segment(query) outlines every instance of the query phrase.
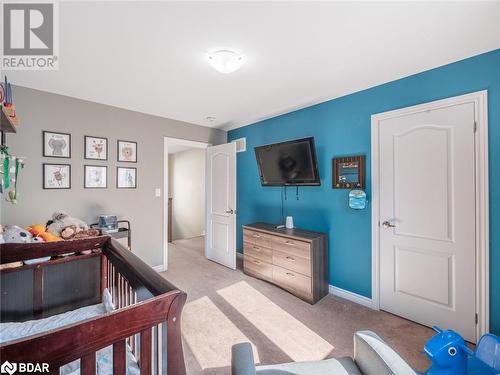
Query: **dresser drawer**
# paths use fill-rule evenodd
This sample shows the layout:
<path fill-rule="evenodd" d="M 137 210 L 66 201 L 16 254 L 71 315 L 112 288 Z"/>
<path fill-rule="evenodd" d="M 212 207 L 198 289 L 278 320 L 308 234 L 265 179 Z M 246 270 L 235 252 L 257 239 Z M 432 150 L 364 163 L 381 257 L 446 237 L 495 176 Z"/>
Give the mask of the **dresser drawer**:
<path fill-rule="evenodd" d="M 248 242 L 244 242 L 244 254 L 249 255 L 253 257 L 268 263 L 272 263 L 273 253 L 271 249 L 255 244 L 250 243 Z"/>
<path fill-rule="evenodd" d="M 274 250 L 272 260 L 273 264 L 284 268 L 293 271 L 297 272 L 309 277 L 311 276 L 311 262 L 309 258 L 305 258 L 285 252 Z"/>
<path fill-rule="evenodd" d="M 312 295 L 312 287 L 311 278 L 275 265 L 273 265 L 273 280 L 279 285 L 287 289 L 290 289 L 299 293 L 303 295 Z"/>
<path fill-rule="evenodd" d="M 309 242 L 302 241 L 281 237 L 276 236 L 272 238 L 271 243 L 271 247 L 275 250 L 281 251 L 293 256 L 296 256 L 304 258 L 311 259 L 310 244 Z"/>
<path fill-rule="evenodd" d="M 244 229 L 243 232 L 243 238 L 244 242 L 246 242 L 257 245 L 269 247 L 270 239 L 271 236 L 259 232 L 246 229 Z"/>
<path fill-rule="evenodd" d="M 272 281 L 273 269 L 272 264 L 263 261 L 255 258 L 246 254 L 244 256 L 244 270 L 249 273 L 265 278 Z"/>

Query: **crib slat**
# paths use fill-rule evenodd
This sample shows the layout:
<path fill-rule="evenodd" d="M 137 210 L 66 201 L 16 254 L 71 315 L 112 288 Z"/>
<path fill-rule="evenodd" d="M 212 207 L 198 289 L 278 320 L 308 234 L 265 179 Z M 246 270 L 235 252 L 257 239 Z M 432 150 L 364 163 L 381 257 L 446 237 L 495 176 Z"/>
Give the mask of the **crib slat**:
<path fill-rule="evenodd" d="M 124 339 L 113 344 L 113 375 L 125 375 L 126 369 L 126 356 L 125 349 L 126 347 Z"/>
<path fill-rule="evenodd" d="M 96 354 L 94 351 L 93 353 L 86 355 L 81 358 L 81 375 L 95 375 L 96 373 Z"/>
<path fill-rule="evenodd" d="M 101 255 L 101 296 L 102 298 L 102 294 L 105 288 L 107 288 L 107 280 L 108 276 L 107 269 L 108 267 L 107 262 L 107 258 L 103 255 Z"/>
<path fill-rule="evenodd" d="M 151 352 L 151 346 L 152 340 L 151 327 L 142 331 L 140 335 L 140 375 L 151 375 L 151 359 L 152 361 Z"/>

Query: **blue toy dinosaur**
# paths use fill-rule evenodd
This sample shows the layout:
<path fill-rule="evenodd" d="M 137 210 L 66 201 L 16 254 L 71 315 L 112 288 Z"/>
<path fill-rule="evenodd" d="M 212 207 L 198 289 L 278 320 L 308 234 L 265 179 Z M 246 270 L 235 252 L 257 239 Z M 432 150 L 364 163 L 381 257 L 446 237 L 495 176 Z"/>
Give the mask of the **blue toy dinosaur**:
<path fill-rule="evenodd" d="M 433 363 L 424 374 L 427 375 L 495 375 L 500 374 L 500 337 L 492 334 L 486 334 L 482 336 L 478 343 L 475 352 L 468 348 L 464 340 L 459 334 L 452 330 L 442 330 L 436 326 L 432 328 L 438 333 L 430 339 L 424 347 L 424 350 L 427 356 Z"/>

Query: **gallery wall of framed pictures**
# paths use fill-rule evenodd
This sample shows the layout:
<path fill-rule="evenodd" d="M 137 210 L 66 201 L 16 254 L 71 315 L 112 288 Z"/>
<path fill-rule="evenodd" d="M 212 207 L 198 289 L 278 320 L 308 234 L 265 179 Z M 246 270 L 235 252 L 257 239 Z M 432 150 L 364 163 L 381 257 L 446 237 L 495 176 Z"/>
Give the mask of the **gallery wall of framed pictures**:
<path fill-rule="evenodd" d="M 108 165 L 98 163 L 109 161 L 109 141 L 107 137 L 84 135 L 83 140 L 83 152 L 82 159 L 94 162 L 83 165 L 83 188 L 88 189 L 108 189 Z M 71 134 L 62 132 L 45 130 L 42 134 L 43 148 L 43 157 L 52 158 L 72 159 Z M 68 159 L 67 163 L 47 162 L 42 164 L 43 174 L 43 189 L 71 189 L 72 167 Z M 137 168 L 124 165 L 116 165 L 116 189 L 137 189 Z M 117 139 L 116 159 L 117 163 L 137 163 L 137 142 Z"/>

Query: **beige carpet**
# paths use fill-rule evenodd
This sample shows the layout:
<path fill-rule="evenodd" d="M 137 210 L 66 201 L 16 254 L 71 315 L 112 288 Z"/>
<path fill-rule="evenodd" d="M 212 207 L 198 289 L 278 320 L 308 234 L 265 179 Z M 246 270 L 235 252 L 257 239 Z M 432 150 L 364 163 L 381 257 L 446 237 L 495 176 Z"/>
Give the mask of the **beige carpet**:
<path fill-rule="evenodd" d="M 161 274 L 187 293 L 188 297 L 182 318 L 185 360 L 189 375 L 204 374 L 229 374 L 231 345 L 238 342 L 249 341 L 253 344 L 256 361 L 262 364 L 270 364 L 304 360 L 313 360 L 339 356 L 352 356 L 352 337 L 355 330 L 371 329 L 383 338 L 413 367 L 420 370 L 426 369 L 428 363 L 423 352 L 423 345 L 434 334 L 431 329 L 387 313 L 375 311 L 331 295 L 326 297 L 313 306 L 270 284 L 245 275 L 241 270 L 234 271 L 205 259 L 203 252 L 203 236 L 191 239 L 177 241 L 169 245 L 169 270 Z"/>

